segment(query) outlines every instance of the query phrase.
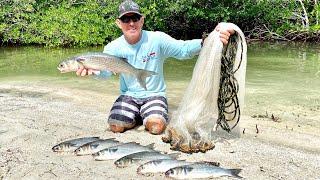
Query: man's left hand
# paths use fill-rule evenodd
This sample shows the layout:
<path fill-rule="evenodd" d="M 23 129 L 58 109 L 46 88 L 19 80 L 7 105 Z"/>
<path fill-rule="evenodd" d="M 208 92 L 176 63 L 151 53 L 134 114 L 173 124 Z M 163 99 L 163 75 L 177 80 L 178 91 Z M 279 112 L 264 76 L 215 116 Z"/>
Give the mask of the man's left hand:
<path fill-rule="evenodd" d="M 220 38 L 221 42 L 225 45 L 228 44 L 229 37 L 236 32 L 234 30 L 231 26 L 228 26 L 228 25 L 222 28 L 221 29 L 221 25 L 219 24 L 218 24 L 215 29 L 216 31 L 220 32 Z"/>

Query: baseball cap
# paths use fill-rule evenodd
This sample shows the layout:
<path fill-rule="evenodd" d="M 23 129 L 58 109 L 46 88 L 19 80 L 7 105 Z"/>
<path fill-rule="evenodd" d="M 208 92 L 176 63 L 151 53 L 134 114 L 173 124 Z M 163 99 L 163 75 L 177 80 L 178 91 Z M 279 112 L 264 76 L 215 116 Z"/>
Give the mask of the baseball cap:
<path fill-rule="evenodd" d="M 138 4 L 131 0 L 126 0 L 122 2 L 119 6 L 119 17 L 117 18 L 121 18 L 124 15 L 128 13 L 134 13 L 138 14 L 142 16 L 140 12 L 140 8 L 139 8 Z"/>

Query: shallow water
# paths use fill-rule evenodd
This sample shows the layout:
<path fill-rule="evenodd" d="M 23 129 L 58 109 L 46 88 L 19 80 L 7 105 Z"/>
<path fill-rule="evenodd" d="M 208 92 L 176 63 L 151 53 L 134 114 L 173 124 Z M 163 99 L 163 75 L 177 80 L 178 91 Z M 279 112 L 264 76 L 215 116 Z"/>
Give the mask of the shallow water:
<path fill-rule="evenodd" d="M 319 95 L 320 85 L 320 46 L 308 44 L 288 44 L 280 43 L 276 44 L 262 43 L 262 44 L 249 44 L 246 84 L 246 106 L 243 113 L 251 116 L 260 114 L 273 113 L 277 114 L 285 119 L 287 115 L 290 120 L 290 113 L 303 117 L 306 112 L 307 119 L 315 120 L 319 114 L 320 108 L 320 99 Z M 106 94 L 110 94 L 114 95 L 118 93 L 118 77 L 114 76 L 106 80 L 98 80 L 91 78 L 84 78 L 76 77 L 74 73 L 64 74 L 60 74 L 56 68 L 57 64 L 62 60 L 74 55 L 87 52 L 97 52 L 102 51 L 103 47 L 77 48 L 55 48 L 29 47 L 11 47 L 9 48 L 1 47 L 0 52 L 0 81 L 15 80 L 22 80 L 26 81 L 41 80 L 47 83 L 54 83 L 74 88 L 88 89 Z M 167 82 L 169 103 L 171 106 L 176 107 L 182 96 L 185 89 L 190 81 L 195 60 L 181 61 L 170 59 L 165 62 L 165 77 Z M 111 83 L 113 88 L 107 88 Z"/>
<path fill-rule="evenodd" d="M 320 88 L 320 46 L 313 45 L 291 44 L 275 44 L 273 45 L 262 44 L 249 47 L 246 85 L 246 111 L 248 112 L 264 114 L 262 113 L 267 111 L 270 115 L 273 111 L 286 119 L 301 121 L 304 117 L 308 120 L 319 122 L 320 100 L 319 92 Z"/>

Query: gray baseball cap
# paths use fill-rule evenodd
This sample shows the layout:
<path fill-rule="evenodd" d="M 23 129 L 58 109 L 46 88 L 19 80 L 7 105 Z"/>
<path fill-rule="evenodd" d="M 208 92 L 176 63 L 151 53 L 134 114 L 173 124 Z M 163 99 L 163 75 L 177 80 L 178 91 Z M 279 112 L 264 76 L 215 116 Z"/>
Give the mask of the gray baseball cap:
<path fill-rule="evenodd" d="M 131 0 L 126 0 L 122 2 L 119 6 L 119 18 L 120 18 L 124 15 L 128 13 L 134 13 L 138 14 L 142 16 L 141 12 L 140 14 L 140 9 L 138 5 L 138 4 Z"/>

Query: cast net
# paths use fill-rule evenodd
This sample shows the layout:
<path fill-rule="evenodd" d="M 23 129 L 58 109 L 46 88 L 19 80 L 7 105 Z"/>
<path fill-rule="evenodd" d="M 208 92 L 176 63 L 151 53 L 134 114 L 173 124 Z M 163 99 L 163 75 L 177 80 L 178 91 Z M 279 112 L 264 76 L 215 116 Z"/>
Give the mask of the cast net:
<path fill-rule="evenodd" d="M 230 37 L 228 45 L 224 46 L 220 40 L 218 31 L 213 30 L 205 40 L 194 69 L 192 78 L 177 110 L 172 115 L 170 124 L 166 131 L 166 135 L 162 139 L 163 141 L 171 144 L 171 149 L 179 150 L 183 152 L 204 152 L 213 148 L 212 137 L 215 132 L 219 127 L 229 132 L 238 124 L 244 103 L 246 65 L 247 57 L 247 47 L 244 34 L 239 27 L 229 22 L 228 24 L 234 28 L 235 34 Z M 226 23 L 220 23 L 220 28 L 226 27 Z"/>

